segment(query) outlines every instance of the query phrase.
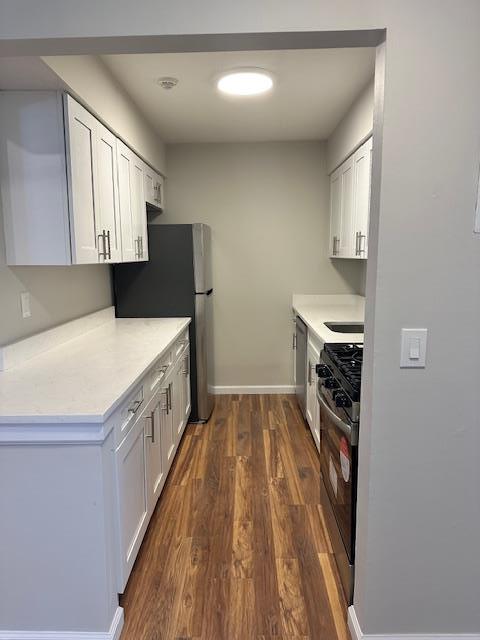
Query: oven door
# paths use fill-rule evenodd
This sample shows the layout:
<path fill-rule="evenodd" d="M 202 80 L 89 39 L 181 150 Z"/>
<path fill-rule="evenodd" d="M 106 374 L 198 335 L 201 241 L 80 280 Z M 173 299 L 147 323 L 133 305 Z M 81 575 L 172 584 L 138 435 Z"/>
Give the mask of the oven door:
<path fill-rule="evenodd" d="M 339 416 L 328 391 L 321 385 L 317 394 L 320 407 L 320 463 L 324 487 L 333 516 L 350 564 L 353 565 L 354 555 L 355 516 L 357 462 L 357 425 L 350 422 L 345 415 Z"/>

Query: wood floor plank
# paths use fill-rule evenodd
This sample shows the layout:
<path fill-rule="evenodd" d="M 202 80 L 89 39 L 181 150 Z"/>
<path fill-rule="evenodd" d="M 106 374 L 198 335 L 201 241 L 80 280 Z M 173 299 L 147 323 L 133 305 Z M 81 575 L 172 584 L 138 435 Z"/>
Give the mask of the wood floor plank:
<path fill-rule="evenodd" d="M 188 425 L 172 469 L 154 513 L 121 603 L 125 610 L 125 624 L 120 640 L 347 640 L 346 608 L 319 500 L 320 474 L 317 451 L 293 396 L 271 395 L 259 396 L 218 396 L 212 418 L 205 425 Z"/>
<path fill-rule="evenodd" d="M 303 596 L 299 564 L 297 560 L 292 558 L 288 559 L 277 559 L 276 564 L 281 608 L 282 626 L 285 635 L 292 637 L 310 635 L 307 612 Z"/>

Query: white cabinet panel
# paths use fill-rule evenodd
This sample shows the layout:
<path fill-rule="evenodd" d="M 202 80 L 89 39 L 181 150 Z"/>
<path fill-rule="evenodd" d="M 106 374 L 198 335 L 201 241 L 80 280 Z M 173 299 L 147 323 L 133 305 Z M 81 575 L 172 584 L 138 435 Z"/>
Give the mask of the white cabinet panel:
<path fill-rule="evenodd" d="M 96 145 L 97 167 L 96 197 L 95 208 L 99 216 L 99 225 L 103 234 L 101 240 L 105 239 L 104 262 L 120 262 L 122 258 L 121 231 L 118 197 L 117 157 L 116 148 L 116 137 L 105 127 L 97 121 L 96 130 Z"/>
<path fill-rule="evenodd" d="M 153 406 L 150 412 L 150 416 L 145 416 L 148 423 L 148 432 L 145 433 L 146 451 L 146 478 L 148 510 L 152 513 L 159 497 L 165 481 L 166 474 L 165 455 L 164 457 L 161 428 L 162 430 L 162 414 L 165 410 L 166 402 L 166 391 L 155 393 L 153 400 Z"/>
<path fill-rule="evenodd" d="M 135 223 L 134 230 L 134 243 L 136 247 L 136 251 L 137 261 L 148 261 L 148 241 L 147 230 L 146 203 L 144 193 L 144 162 L 133 153 L 132 162 L 132 175 L 131 182 L 132 188 L 133 218 Z"/>
<path fill-rule="evenodd" d="M 368 235 L 370 203 L 371 164 L 372 144 L 372 137 L 365 144 L 360 147 L 354 155 L 354 191 L 355 195 L 353 219 L 353 224 L 355 235 L 355 245 L 354 249 L 355 257 L 364 258 L 368 258 Z"/>
<path fill-rule="evenodd" d="M 132 151 L 117 138 L 117 163 L 118 179 L 119 209 L 121 224 L 122 258 L 124 262 L 134 262 L 137 258 L 137 245 L 135 241 L 136 223 L 132 199 Z"/>
<path fill-rule="evenodd" d="M 144 182 L 145 200 L 147 204 L 159 209 L 163 209 L 164 203 L 164 190 L 163 177 L 152 169 L 148 164 L 144 164 Z"/>
<path fill-rule="evenodd" d="M 146 447 L 145 443 L 146 423 L 145 418 L 150 415 L 150 407 L 146 407 L 115 453 L 116 478 L 117 482 L 117 509 L 119 552 L 119 593 L 123 592 L 144 535 L 148 522 L 148 501 L 146 481 Z"/>
<path fill-rule="evenodd" d="M 339 167 L 332 175 L 330 182 L 330 256 L 333 257 L 339 256 L 340 252 L 340 241 L 342 221 L 342 187 L 341 172 Z"/>
<path fill-rule="evenodd" d="M 352 239 L 353 233 L 354 194 L 354 182 L 353 167 L 354 169 L 353 157 L 350 157 L 341 167 L 341 182 L 342 186 L 341 199 L 341 222 L 340 245 L 339 257 L 350 257 L 353 252 L 353 248 L 354 244 Z"/>
<path fill-rule="evenodd" d="M 99 254 L 102 250 L 98 245 L 100 230 L 99 216 L 96 211 L 95 202 L 95 188 L 97 167 L 96 148 L 96 131 L 97 121 L 89 112 L 69 96 L 66 96 L 65 105 L 67 125 L 66 131 L 67 141 L 67 162 L 69 181 L 70 218 L 72 242 L 72 262 L 79 264 L 84 263 L 94 263 L 99 261 Z"/>
<path fill-rule="evenodd" d="M 144 190 L 144 162 L 122 142 L 117 139 L 117 152 L 119 195 L 121 218 L 123 262 L 144 261 L 148 260 L 148 243 L 146 209 Z"/>

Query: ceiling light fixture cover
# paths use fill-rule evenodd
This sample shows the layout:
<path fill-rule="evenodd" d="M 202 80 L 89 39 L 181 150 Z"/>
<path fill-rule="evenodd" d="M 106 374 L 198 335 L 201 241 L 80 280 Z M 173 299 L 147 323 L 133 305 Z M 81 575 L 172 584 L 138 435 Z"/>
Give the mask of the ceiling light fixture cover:
<path fill-rule="evenodd" d="M 272 89 L 273 85 L 273 78 L 271 74 L 265 70 L 254 68 L 249 69 L 240 69 L 227 72 L 221 75 L 217 82 L 217 88 L 222 93 L 234 96 L 252 96 L 265 93 Z"/>

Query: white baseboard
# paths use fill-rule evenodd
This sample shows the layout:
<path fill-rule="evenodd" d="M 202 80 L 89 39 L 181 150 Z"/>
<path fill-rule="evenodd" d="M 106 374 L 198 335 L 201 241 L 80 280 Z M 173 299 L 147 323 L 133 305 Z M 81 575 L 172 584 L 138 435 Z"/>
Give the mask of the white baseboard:
<path fill-rule="evenodd" d="M 236 394 L 246 395 L 244 394 L 291 394 L 295 393 L 295 386 L 291 385 L 273 385 L 271 386 L 213 386 L 208 390 L 215 395 Z"/>
<path fill-rule="evenodd" d="M 67 631 L 6 631 L 0 630 L 0 640 L 119 640 L 124 621 L 124 611 L 122 607 L 117 607 L 116 611 L 109 630 L 105 632 Z"/>
<path fill-rule="evenodd" d="M 355 610 L 353 605 L 348 608 L 348 625 L 352 640 L 480 640 L 480 634 L 394 634 L 364 634 L 361 629 Z"/>

